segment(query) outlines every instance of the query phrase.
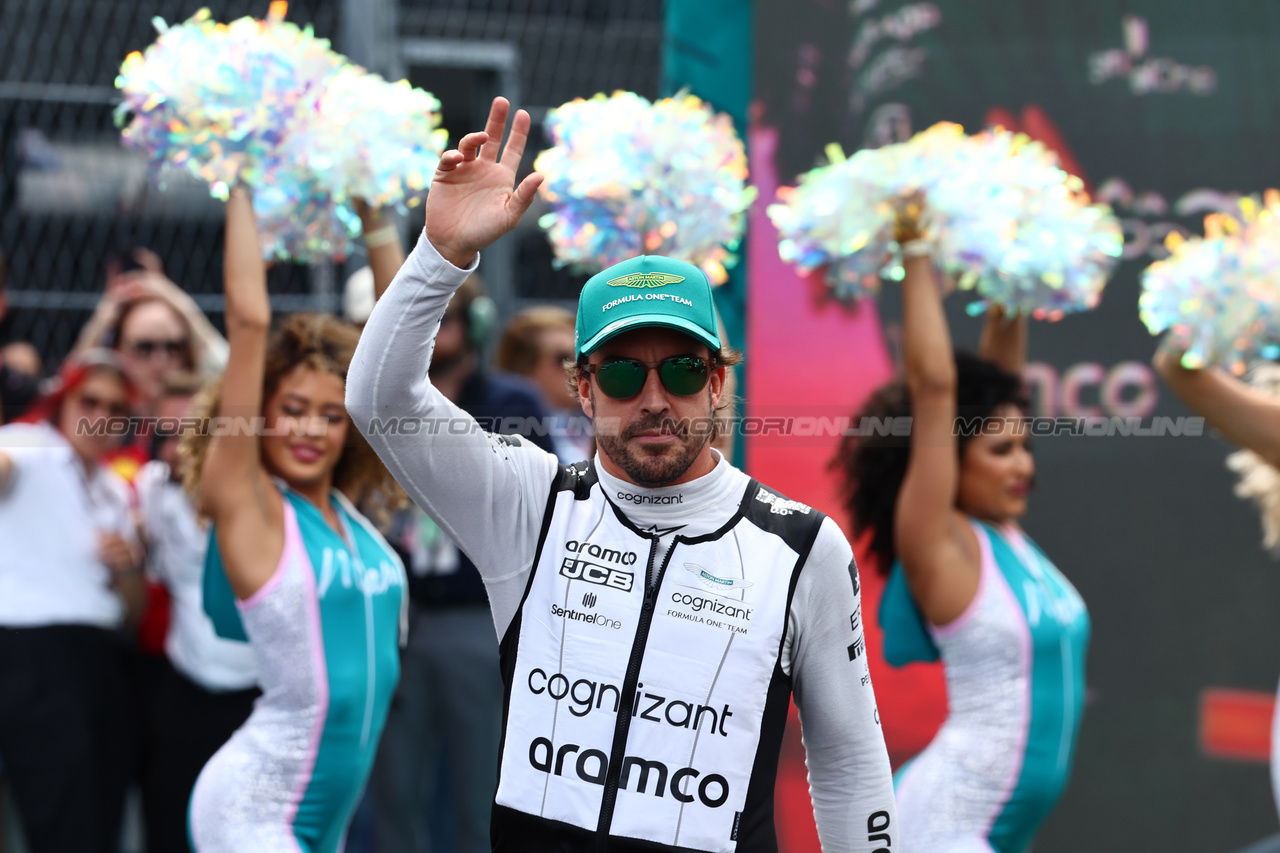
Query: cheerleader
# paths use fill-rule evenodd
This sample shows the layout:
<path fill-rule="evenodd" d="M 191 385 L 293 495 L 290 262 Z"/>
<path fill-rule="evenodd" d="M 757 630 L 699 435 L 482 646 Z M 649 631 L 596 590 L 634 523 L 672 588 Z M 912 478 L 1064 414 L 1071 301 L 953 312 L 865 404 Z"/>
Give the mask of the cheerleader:
<path fill-rule="evenodd" d="M 882 387 L 871 397 L 863 417 L 912 417 L 910 441 L 886 435 L 846 440 L 840 453 L 855 534 L 870 532 L 871 551 L 888 579 L 880 610 L 887 661 L 898 666 L 917 660 L 943 660 L 949 699 L 948 718 L 927 748 L 897 773 L 896 789 L 904 850 L 937 853 L 1024 853 L 1061 794 L 1069 776 L 1084 700 L 1084 662 L 1090 622 L 1079 594 L 1019 527 L 1033 483 L 1034 465 L 1025 430 L 1026 404 L 1019 377 L 1025 359 L 1026 317 L 1007 320 L 997 309 L 989 317 L 979 358 L 953 353 L 938 283 L 925 244 L 904 240 L 903 322 L 905 379 Z"/>
<path fill-rule="evenodd" d="M 214 527 L 205 567 L 204 605 L 221 637 L 247 639 L 254 648 L 263 694 L 246 722 L 203 768 L 192 795 L 189 826 L 196 852 L 274 853 L 281 851 L 333 853 L 341 848 L 345 830 L 365 784 L 398 678 L 405 595 L 404 571 L 394 552 L 354 504 L 391 507 L 398 492 L 391 477 L 350 424 L 344 405 L 345 377 L 359 334 L 333 317 L 295 314 L 270 336 L 271 313 L 254 214 L 248 194 L 237 189 L 227 203 L 225 281 L 229 360 L 223 382 L 204 400 L 211 427 L 183 436 L 188 483 Z"/>
<path fill-rule="evenodd" d="M 1262 512 L 1265 545 L 1275 552 L 1280 545 L 1280 478 L 1276 470 L 1280 465 L 1280 400 L 1275 392 L 1280 389 L 1280 378 L 1276 365 L 1263 363 L 1254 367 L 1252 386 L 1217 367 L 1190 370 L 1182 365 L 1183 351 L 1173 336 L 1166 336 L 1153 359 L 1153 365 L 1167 384 L 1187 406 L 1202 416 L 1223 438 L 1243 449 L 1229 457 L 1228 464 L 1243 477 L 1235 492 L 1242 497 L 1253 497 Z M 1271 771 L 1274 795 L 1280 810 L 1280 714 L 1278 710 L 1272 724 Z"/>

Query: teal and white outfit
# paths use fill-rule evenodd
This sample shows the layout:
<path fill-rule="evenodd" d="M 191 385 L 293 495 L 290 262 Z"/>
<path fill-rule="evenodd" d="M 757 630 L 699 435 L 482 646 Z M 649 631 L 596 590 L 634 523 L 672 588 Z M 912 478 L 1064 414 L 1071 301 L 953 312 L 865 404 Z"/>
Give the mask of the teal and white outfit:
<path fill-rule="evenodd" d="M 1084 664 L 1090 627 L 1084 602 L 1071 584 L 1027 537 L 1016 529 L 971 521 L 981 548 L 981 577 L 973 601 L 958 618 L 942 628 L 926 624 L 909 592 L 900 562 L 895 564 L 882 599 L 879 619 L 885 631 L 885 660 L 897 667 L 913 661 L 943 660 L 948 692 L 949 716 L 929 746 L 898 772 L 895 783 L 904 852 L 914 853 L 1023 853 L 1061 794 L 1069 777 L 1084 701 Z"/>
<path fill-rule="evenodd" d="M 204 604 L 219 636 L 253 643 L 263 692 L 248 720 L 204 767 L 192 794 L 189 826 L 196 853 L 336 853 L 365 784 L 399 676 L 399 648 L 404 628 L 405 574 L 400 559 L 368 521 L 336 489 L 331 496 L 343 529 L 341 535 L 328 525 L 318 508 L 280 483 L 284 499 L 285 544 L 278 567 L 269 581 L 248 600 L 235 601 L 212 536 L 205 565 Z"/>

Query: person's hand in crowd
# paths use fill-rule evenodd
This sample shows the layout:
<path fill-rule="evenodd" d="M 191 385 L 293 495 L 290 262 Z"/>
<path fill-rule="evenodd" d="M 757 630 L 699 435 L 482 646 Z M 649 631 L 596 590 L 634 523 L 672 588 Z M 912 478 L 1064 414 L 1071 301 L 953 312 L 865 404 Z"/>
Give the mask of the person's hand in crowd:
<path fill-rule="evenodd" d="M 225 365 L 227 345 L 225 340 L 212 325 L 191 296 L 165 275 L 159 257 L 151 251 L 138 248 L 131 255 L 140 268 L 122 273 L 118 260 L 109 262 L 106 286 L 92 316 L 82 329 L 72 353 L 99 346 L 112 345 L 105 338 L 109 330 L 116 325 L 123 307 L 133 301 L 152 298 L 162 300 L 185 319 L 193 334 L 194 352 L 197 363 L 195 367 L 208 376 L 215 374 Z"/>
<path fill-rule="evenodd" d="M 138 264 L 138 269 L 126 272 L 122 270 L 120 260 L 113 258 L 107 262 L 107 275 L 103 295 L 95 311 L 95 320 L 100 316 L 106 320 L 106 328 L 114 324 L 120 309 L 124 304 L 148 295 L 147 290 L 138 286 L 135 282 L 136 277 L 144 275 L 164 277 L 162 261 L 154 252 L 143 248 L 136 248 L 131 254 L 134 262 Z"/>
<path fill-rule="evenodd" d="M 114 295 L 120 303 L 144 299 L 158 299 L 167 303 L 191 323 L 194 329 L 196 318 L 203 319 L 203 313 L 190 295 L 185 292 L 160 271 L 149 269 L 140 269 L 121 274 L 108 284 L 108 293 Z"/>
<path fill-rule="evenodd" d="M 125 538 L 116 533 L 98 532 L 98 557 L 116 577 L 137 571 L 140 562 L 139 557 L 134 548 Z"/>
<path fill-rule="evenodd" d="M 143 270 L 163 275 L 163 262 L 157 254 L 149 249 L 142 247 L 135 247 L 131 253 L 133 259 L 139 266 Z"/>
<path fill-rule="evenodd" d="M 122 600 L 126 611 L 125 626 L 135 626 L 145 608 L 147 593 L 141 570 L 143 559 L 140 545 L 130 542 L 119 534 L 100 531 L 98 535 L 98 556 L 111 573 L 110 586 Z"/>
<path fill-rule="evenodd" d="M 112 286 L 112 278 L 109 277 L 107 286 L 99 300 L 90 318 L 82 328 L 72 354 L 88 349 L 106 345 L 104 338 L 109 330 L 115 325 L 125 300 L 122 297 L 120 291 Z"/>
<path fill-rule="evenodd" d="M 216 330 L 191 296 L 165 275 L 159 257 L 145 249 L 135 249 L 132 256 L 141 268 L 123 273 L 114 273 L 109 279 L 105 299 L 113 300 L 117 307 L 137 300 L 156 299 L 163 301 L 182 317 L 192 331 L 196 368 L 208 375 L 219 372 L 225 363 L 227 352 L 227 343 L 221 334 Z"/>
<path fill-rule="evenodd" d="M 123 307 L 130 302 L 148 296 L 148 289 L 136 282 L 138 274 L 159 276 L 163 279 L 163 270 L 159 258 L 152 251 L 137 248 L 132 254 L 140 269 L 123 273 L 119 259 L 108 260 L 106 281 L 103 293 L 90 318 L 82 328 L 72 354 L 83 350 L 112 344 L 105 339 L 109 330 L 116 325 Z M 175 309 L 181 313 L 181 309 L 174 305 Z"/>

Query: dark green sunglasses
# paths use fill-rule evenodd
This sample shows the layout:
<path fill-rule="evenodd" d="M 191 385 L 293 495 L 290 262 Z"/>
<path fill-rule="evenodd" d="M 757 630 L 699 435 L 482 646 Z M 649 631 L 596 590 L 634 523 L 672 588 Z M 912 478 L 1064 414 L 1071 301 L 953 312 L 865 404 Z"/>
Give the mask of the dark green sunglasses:
<path fill-rule="evenodd" d="M 670 357 L 658 362 L 644 362 L 633 359 L 611 359 L 599 364 L 587 364 L 584 369 L 589 373 L 594 373 L 600 390 L 609 397 L 622 400 L 634 397 L 643 389 L 649 369 L 656 369 L 662 384 L 667 391 L 677 396 L 689 396 L 702 391 L 707 385 L 712 368 L 705 358 L 688 355 Z"/>

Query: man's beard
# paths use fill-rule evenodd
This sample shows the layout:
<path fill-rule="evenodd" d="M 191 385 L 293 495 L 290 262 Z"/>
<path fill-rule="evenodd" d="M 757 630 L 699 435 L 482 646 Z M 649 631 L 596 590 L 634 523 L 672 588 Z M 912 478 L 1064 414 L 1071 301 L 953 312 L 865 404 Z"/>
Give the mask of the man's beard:
<path fill-rule="evenodd" d="M 625 425 L 619 430 L 602 429 L 594 417 L 595 437 L 598 448 L 620 467 L 635 484 L 648 488 L 666 486 L 686 473 L 711 438 L 710 424 L 713 413 L 709 407 L 707 418 L 691 431 L 689 423 L 658 415 L 644 417 Z M 657 448 L 651 453 L 631 443 L 637 434 L 654 429 L 665 429 L 677 437 L 677 443 Z M 594 411 L 594 386 L 591 390 Z"/>

